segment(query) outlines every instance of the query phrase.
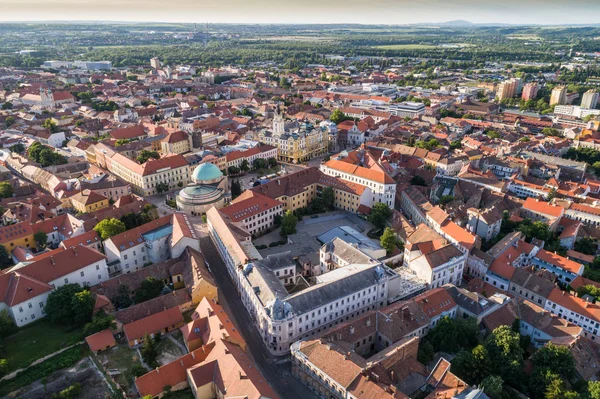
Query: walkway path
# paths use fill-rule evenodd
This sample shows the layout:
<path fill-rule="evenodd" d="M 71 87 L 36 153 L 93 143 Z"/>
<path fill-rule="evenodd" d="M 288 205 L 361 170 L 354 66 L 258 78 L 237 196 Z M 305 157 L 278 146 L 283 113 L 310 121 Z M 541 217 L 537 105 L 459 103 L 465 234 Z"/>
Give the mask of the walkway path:
<path fill-rule="evenodd" d="M 73 347 L 84 343 L 84 341 L 79 342 L 72 345 L 59 350 L 43 357 L 32 362 L 29 366 L 14 371 L 1 378 L 0 377 L 0 381 L 7 380 L 14 378 L 19 372 L 26 370 L 31 367 L 40 363 Z"/>

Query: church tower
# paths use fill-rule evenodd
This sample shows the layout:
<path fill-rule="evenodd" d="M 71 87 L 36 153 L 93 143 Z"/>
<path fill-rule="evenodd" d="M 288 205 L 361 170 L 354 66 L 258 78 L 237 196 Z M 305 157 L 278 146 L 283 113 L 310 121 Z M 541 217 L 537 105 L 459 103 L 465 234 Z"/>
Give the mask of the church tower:
<path fill-rule="evenodd" d="M 277 107 L 274 118 L 273 123 L 273 133 L 276 135 L 283 135 L 285 132 L 285 123 L 284 118 L 281 111 L 279 107 Z"/>

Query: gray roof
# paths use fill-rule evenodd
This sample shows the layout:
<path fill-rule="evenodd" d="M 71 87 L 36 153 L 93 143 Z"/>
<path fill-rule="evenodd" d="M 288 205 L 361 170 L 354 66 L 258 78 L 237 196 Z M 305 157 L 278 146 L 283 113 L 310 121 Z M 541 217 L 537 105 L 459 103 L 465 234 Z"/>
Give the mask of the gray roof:
<path fill-rule="evenodd" d="M 338 257 L 351 264 L 373 264 L 377 262 L 368 256 L 364 253 L 350 244 L 346 242 L 341 238 L 336 237 L 330 242 L 324 245 L 329 252 L 333 252 Z"/>
<path fill-rule="evenodd" d="M 545 278 L 540 276 L 533 272 L 528 268 L 516 268 L 516 269 L 511 279 L 511 283 L 524 288 L 529 291 L 533 292 L 545 298 L 549 296 L 554 287 L 554 283 Z"/>
<path fill-rule="evenodd" d="M 316 285 L 298 293 L 290 296 L 285 300 L 292 308 L 296 314 L 302 314 L 316 308 L 324 306 L 341 298 L 363 290 L 377 283 L 383 278 L 386 273 L 386 268 L 390 273 L 394 273 L 385 266 L 377 265 L 364 265 L 364 269 L 343 278 L 336 279 L 330 282 Z"/>
<path fill-rule="evenodd" d="M 483 313 L 495 305 L 496 303 L 488 300 L 476 293 L 454 286 L 447 285 L 445 289 L 454 300 L 458 306 L 465 310 L 473 315 L 477 316 Z"/>
<path fill-rule="evenodd" d="M 270 270 L 277 270 L 293 266 L 296 264 L 294 257 L 290 251 L 281 253 L 268 255 L 267 257 L 260 260 L 255 261 L 255 264 L 259 264 L 266 268 Z"/>

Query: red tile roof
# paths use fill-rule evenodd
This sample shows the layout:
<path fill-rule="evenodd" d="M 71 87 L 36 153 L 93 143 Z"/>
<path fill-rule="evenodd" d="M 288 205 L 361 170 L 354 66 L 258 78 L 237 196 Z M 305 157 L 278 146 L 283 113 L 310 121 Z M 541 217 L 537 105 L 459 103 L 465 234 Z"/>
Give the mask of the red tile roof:
<path fill-rule="evenodd" d="M 324 165 L 331 169 L 346 173 L 372 181 L 379 183 L 386 184 L 395 184 L 395 182 L 388 174 L 383 171 L 371 169 L 337 160 L 332 159 L 324 164 Z"/>
<path fill-rule="evenodd" d="M 564 270 L 577 274 L 581 273 L 583 269 L 583 265 L 580 263 L 571 260 L 567 258 L 546 250 L 540 249 L 537 254 L 536 258 L 545 262 L 553 265 Z"/>
<path fill-rule="evenodd" d="M 99 332 L 86 337 L 85 339 L 91 350 L 95 352 L 114 346 L 116 342 L 112 332 L 109 327 L 106 329 Z"/>
<path fill-rule="evenodd" d="M 282 203 L 276 200 L 260 194 L 252 192 L 253 195 L 249 195 L 242 199 L 236 198 L 230 205 L 225 207 L 220 210 L 223 214 L 227 215 L 233 222 L 236 222 L 247 219 L 258 214 L 277 207 L 282 207 Z"/>
<path fill-rule="evenodd" d="M 135 379 L 135 383 L 141 396 L 150 395 L 154 397 L 162 392 L 165 386 L 175 386 L 187 380 L 187 369 L 188 369 L 204 361 L 215 345 L 216 344 L 212 343 L 201 347 L 173 361 Z"/>
<path fill-rule="evenodd" d="M 183 317 L 178 307 L 173 307 L 160 312 L 156 313 L 123 326 L 123 330 L 128 342 L 141 339 L 146 333 L 153 334 L 161 331 L 161 330 L 175 326 L 183 322 Z"/>
<path fill-rule="evenodd" d="M 524 204 L 523 203 L 523 208 L 529 210 L 533 212 L 550 216 L 555 217 L 561 217 L 564 210 L 562 207 L 550 204 L 550 203 L 529 197 L 526 200 Z"/>

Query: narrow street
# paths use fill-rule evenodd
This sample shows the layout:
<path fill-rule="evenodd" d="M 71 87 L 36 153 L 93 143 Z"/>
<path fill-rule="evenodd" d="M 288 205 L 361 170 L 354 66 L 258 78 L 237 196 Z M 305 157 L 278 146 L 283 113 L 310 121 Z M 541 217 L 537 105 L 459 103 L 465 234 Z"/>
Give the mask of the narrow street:
<path fill-rule="evenodd" d="M 290 399 L 309 399 L 318 397 L 311 390 L 297 379 L 291 375 L 290 358 L 280 358 L 271 357 L 235 289 L 230 279 L 225 266 L 215 246 L 206 234 L 201 233 L 201 250 L 209 265 L 214 278 L 219 288 L 219 298 L 220 302 L 246 341 L 249 353 L 265 377 L 281 398 Z"/>

